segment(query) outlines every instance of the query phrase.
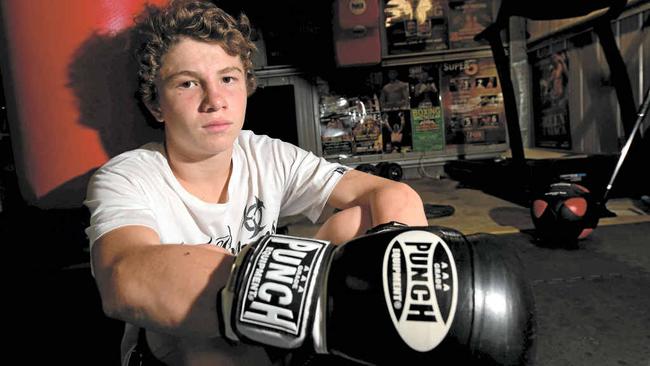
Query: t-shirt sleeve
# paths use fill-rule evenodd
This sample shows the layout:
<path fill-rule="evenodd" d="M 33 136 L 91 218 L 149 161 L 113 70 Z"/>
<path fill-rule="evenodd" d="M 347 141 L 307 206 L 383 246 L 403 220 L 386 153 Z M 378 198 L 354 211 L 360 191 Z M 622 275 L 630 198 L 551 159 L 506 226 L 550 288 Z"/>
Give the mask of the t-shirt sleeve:
<path fill-rule="evenodd" d="M 284 164 L 287 176 L 281 208 L 281 215 L 286 216 L 302 214 L 314 222 L 319 218 L 334 188 L 349 168 L 343 165 L 330 162 L 309 152 L 289 144 L 285 144 L 285 154 L 290 158 L 290 162 Z"/>
<path fill-rule="evenodd" d="M 135 225 L 147 226 L 158 232 L 155 216 L 147 202 L 146 193 L 136 179 L 120 169 L 103 167 L 99 169 L 92 177 L 89 182 L 84 203 L 90 211 L 90 224 L 86 231 L 91 249 L 96 240 L 110 231 L 124 226 Z"/>

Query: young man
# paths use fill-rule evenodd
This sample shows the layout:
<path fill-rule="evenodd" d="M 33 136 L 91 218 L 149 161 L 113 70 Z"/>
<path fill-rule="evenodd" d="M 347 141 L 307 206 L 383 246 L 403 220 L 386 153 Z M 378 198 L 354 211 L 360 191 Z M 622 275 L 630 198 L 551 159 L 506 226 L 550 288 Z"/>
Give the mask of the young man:
<path fill-rule="evenodd" d="M 91 224 L 87 231 L 91 244 L 91 263 L 106 314 L 127 323 L 122 348 L 123 362 L 127 362 L 138 340 L 139 329 L 146 329 L 146 343 L 155 357 L 168 364 L 262 364 L 270 363 L 264 348 L 246 345 L 231 345 L 220 336 L 216 296 L 227 280 L 234 257 L 243 246 L 276 229 L 278 216 L 304 214 L 315 222 L 326 205 L 341 210 L 326 221 L 316 234 L 317 238 L 342 243 L 381 223 L 397 221 L 410 225 L 427 225 L 420 197 L 406 185 L 353 170 L 328 162 L 290 144 L 242 130 L 247 98 L 256 88 L 251 57 L 254 47 L 249 39 L 250 25 L 243 15 L 237 21 L 210 3 L 195 1 L 177 1 L 164 8 L 149 7 L 137 21 L 136 29 L 142 40 L 138 55 L 141 99 L 157 122 L 165 125 L 165 145 L 151 143 L 115 157 L 97 171 L 89 183 L 86 202 L 91 212 Z"/>

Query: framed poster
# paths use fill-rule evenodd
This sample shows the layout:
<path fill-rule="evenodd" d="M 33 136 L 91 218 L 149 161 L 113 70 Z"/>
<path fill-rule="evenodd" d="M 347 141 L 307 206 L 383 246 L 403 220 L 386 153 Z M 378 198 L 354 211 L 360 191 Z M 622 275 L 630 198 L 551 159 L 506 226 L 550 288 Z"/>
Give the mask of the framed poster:
<path fill-rule="evenodd" d="M 382 124 L 383 150 L 386 153 L 399 153 L 410 152 L 412 149 L 412 140 L 410 118 L 410 109 L 404 110 L 394 110 L 382 112 L 381 117 Z"/>
<path fill-rule="evenodd" d="M 445 145 L 444 124 L 440 105 L 434 107 L 416 108 L 411 110 L 412 138 L 414 151 L 438 151 L 443 150 Z"/>
<path fill-rule="evenodd" d="M 382 151 L 382 137 L 381 114 L 377 112 L 371 111 L 366 114 L 366 116 L 353 128 L 354 150 L 355 155 L 376 154 L 380 154 Z"/>
<path fill-rule="evenodd" d="M 448 8 L 449 45 L 451 49 L 470 48 L 488 44 L 485 40 L 478 42 L 474 40 L 474 36 L 480 32 L 492 23 L 492 0 L 449 0 L 449 10 Z"/>
<path fill-rule="evenodd" d="M 410 85 L 403 69 L 395 68 L 385 70 L 382 86 L 379 92 L 380 104 L 381 110 L 385 112 L 389 111 L 406 110 L 410 109 Z"/>
<path fill-rule="evenodd" d="M 351 128 L 346 126 L 342 117 L 338 116 L 332 116 L 325 119 L 321 119 L 321 139 L 323 151 L 323 155 L 326 157 L 339 156 L 351 156 L 353 152 L 353 141 L 354 141 Z"/>
<path fill-rule="evenodd" d="M 569 117 L 568 88 L 569 79 L 568 75 L 569 67 L 567 55 L 565 51 L 549 55 L 533 64 L 534 96 L 535 146 L 547 148 L 568 149 L 572 149 L 571 132 Z"/>
<path fill-rule="evenodd" d="M 447 4 L 447 0 L 416 0 L 410 1 L 384 0 L 384 20 L 388 54 L 399 54 L 448 49 Z"/>
<path fill-rule="evenodd" d="M 409 66 L 408 70 L 410 89 L 411 123 L 413 150 L 422 152 L 427 151 L 436 151 L 443 150 L 445 145 L 444 140 L 444 122 L 442 119 L 442 112 L 440 100 L 439 77 L 438 66 L 434 64 L 422 64 L 418 65 Z"/>
<path fill-rule="evenodd" d="M 445 124 L 446 144 L 494 144 L 506 142 L 505 117 L 503 99 L 497 75 L 496 67 L 492 58 L 482 58 L 445 63 L 441 64 L 441 91 L 443 104 L 442 108 Z"/>
<path fill-rule="evenodd" d="M 351 100 L 331 91 L 329 83 L 322 79 L 317 79 L 316 83 L 319 94 L 319 109 L 321 140 L 323 156 L 327 157 L 344 156 L 349 156 L 353 155 L 354 139 L 352 130 L 359 116 L 358 109 L 358 102 L 355 98 Z"/>

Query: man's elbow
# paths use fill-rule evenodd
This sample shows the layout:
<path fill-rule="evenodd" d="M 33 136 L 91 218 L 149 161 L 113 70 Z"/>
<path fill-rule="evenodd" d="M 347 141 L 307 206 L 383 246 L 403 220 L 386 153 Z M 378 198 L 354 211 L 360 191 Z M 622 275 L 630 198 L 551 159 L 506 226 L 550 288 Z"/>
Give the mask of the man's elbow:
<path fill-rule="evenodd" d="M 124 320 L 121 314 L 124 313 L 124 307 L 122 302 L 118 301 L 119 296 L 117 288 L 119 282 L 116 277 L 115 268 L 105 268 L 100 270 L 95 269 L 95 280 L 99 293 L 103 312 L 108 317 L 121 320 Z"/>
<path fill-rule="evenodd" d="M 107 317 L 124 321 L 132 321 L 136 319 L 139 307 L 138 302 L 137 289 L 133 289 L 134 286 L 129 279 L 129 275 L 119 262 L 112 265 L 110 268 L 104 269 L 98 274 L 96 270 L 96 281 L 100 296 L 103 312 Z"/>
<path fill-rule="evenodd" d="M 426 220 L 420 219 L 425 217 L 424 214 L 423 202 L 419 194 L 410 186 L 407 183 L 391 181 L 377 192 L 377 198 L 384 210 L 392 211 L 398 216 L 405 216 L 405 218 L 415 218 L 418 224 L 426 224 Z"/>
<path fill-rule="evenodd" d="M 405 183 L 401 182 L 395 182 L 396 187 L 393 189 L 397 190 L 399 199 L 405 207 L 410 207 L 416 210 L 423 210 L 423 202 L 420 196 L 412 187 Z"/>
<path fill-rule="evenodd" d="M 404 223 L 413 226 L 428 226 L 428 221 L 424 209 L 424 205 L 421 196 L 409 185 L 399 182 L 402 199 L 400 211 L 401 211 L 404 218 Z"/>
<path fill-rule="evenodd" d="M 398 199 L 405 200 L 420 200 L 418 193 L 410 186 L 403 182 L 394 181 L 390 180 L 383 180 L 384 184 L 379 187 L 376 191 L 376 194 L 382 198 Z"/>

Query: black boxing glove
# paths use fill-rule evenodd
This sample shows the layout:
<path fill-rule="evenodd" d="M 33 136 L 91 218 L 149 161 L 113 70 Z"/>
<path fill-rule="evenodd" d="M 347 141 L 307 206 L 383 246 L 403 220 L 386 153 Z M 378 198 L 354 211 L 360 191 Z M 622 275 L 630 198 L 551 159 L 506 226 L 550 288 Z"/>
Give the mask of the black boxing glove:
<path fill-rule="evenodd" d="M 492 237 L 484 235 L 465 237 L 455 230 L 433 227 L 393 227 L 385 226 L 374 232 L 337 247 L 315 240 L 272 235 L 260 240 L 238 256 L 229 282 L 221 295 L 226 337 L 235 340 L 251 341 L 282 348 L 312 347 L 318 353 L 329 353 L 370 364 L 412 364 L 448 361 L 488 364 L 524 364 L 530 354 L 533 319 L 532 297 L 521 273 L 521 266 L 516 257 L 494 241 Z"/>
<path fill-rule="evenodd" d="M 450 228 L 384 226 L 377 232 L 354 240 L 336 249 L 328 271 L 327 304 L 324 329 L 326 342 L 323 349 L 317 350 L 372 364 L 421 364 L 522 365 L 527 364 L 533 354 L 534 308 L 531 290 L 525 278 L 522 265 L 516 254 L 499 243 L 496 236 L 485 234 L 466 236 Z"/>

